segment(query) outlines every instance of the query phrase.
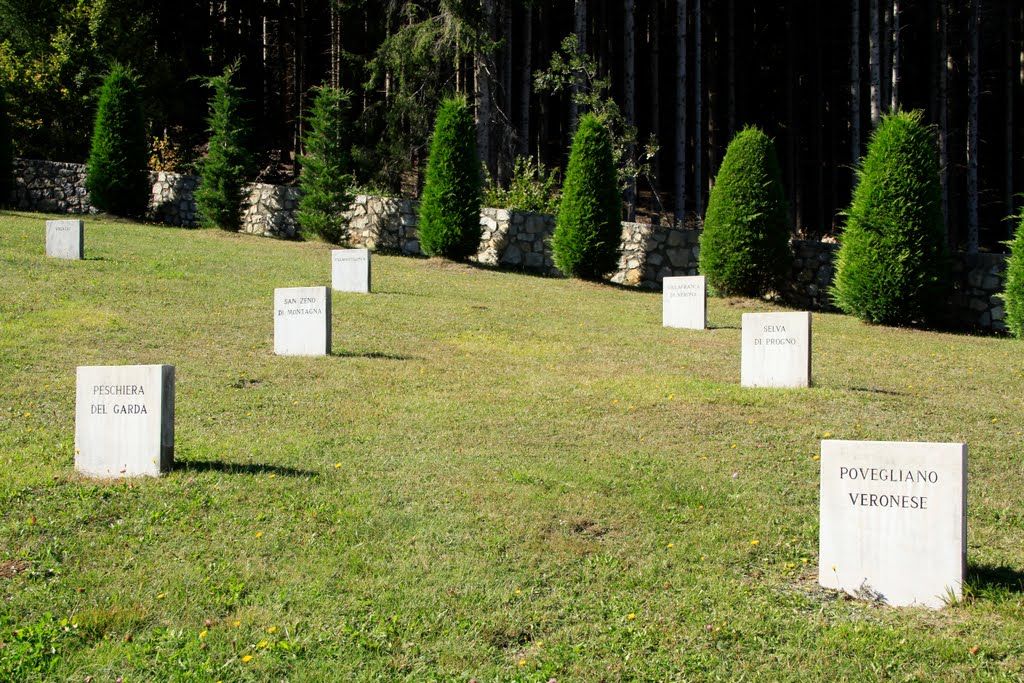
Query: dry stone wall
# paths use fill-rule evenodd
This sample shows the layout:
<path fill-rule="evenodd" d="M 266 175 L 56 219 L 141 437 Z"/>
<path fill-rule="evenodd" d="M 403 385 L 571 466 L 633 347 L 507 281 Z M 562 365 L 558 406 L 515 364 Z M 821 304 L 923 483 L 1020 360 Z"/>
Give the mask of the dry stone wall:
<path fill-rule="evenodd" d="M 953 289 L 944 323 L 951 327 L 1006 332 L 1005 311 L 1001 295 L 1005 284 L 1006 255 L 986 253 L 971 255 L 963 253 L 954 253 L 952 259 Z M 834 276 L 838 244 L 795 240 L 792 244 L 794 256 L 793 270 L 784 289 L 783 298 L 793 306 L 809 310 L 836 311 L 828 291 Z"/>
<path fill-rule="evenodd" d="M 15 164 L 15 179 L 12 202 L 17 209 L 54 213 L 89 214 L 97 212 L 90 202 L 85 185 L 86 167 L 82 164 L 38 160 L 16 159 Z M 296 236 L 298 230 L 295 215 L 299 194 L 297 187 L 253 183 L 246 186 L 247 195 L 242 208 L 242 232 L 260 235 L 291 238 Z M 179 227 L 195 227 L 199 225 L 199 213 L 194 197 L 198 177 L 168 172 L 150 172 L 151 196 L 146 219 Z"/>
<path fill-rule="evenodd" d="M 700 230 L 623 222 L 620 261 L 610 280 L 622 285 L 659 290 L 664 277 L 698 274 Z M 474 260 L 485 265 L 518 269 L 549 276 L 561 276 L 552 259 L 550 241 L 555 225 L 554 216 L 504 209 L 486 208 L 481 211 L 482 244 Z M 954 290 L 949 307 L 949 326 L 1005 331 L 1005 311 L 1000 295 L 1004 286 L 1006 257 L 1000 254 L 955 255 L 953 261 Z M 85 165 L 71 163 L 16 159 L 12 204 L 19 209 L 51 213 L 94 214 L 85 186 Z M 349 211 L 349 245 L 409 255 L 422 255 L 418 234 L 418 201 L 360 194 Z M 781 296 L 792 305 L 805 310 L 834 311 L 828 291 L 833 278 L 837 244 L 794 240 L 792 270 Z M 294 238 L 299 234 L 296 216 L 299 193 L 298 187 L 250 183 L 243 209 L 242 231 L 263 236 Z M 147 219 L 181 227 L 195 227 L 200 220 L 193 195 L 199 180 L 193 176 L 156 171 L 151 173 L 152 195 Z"/>

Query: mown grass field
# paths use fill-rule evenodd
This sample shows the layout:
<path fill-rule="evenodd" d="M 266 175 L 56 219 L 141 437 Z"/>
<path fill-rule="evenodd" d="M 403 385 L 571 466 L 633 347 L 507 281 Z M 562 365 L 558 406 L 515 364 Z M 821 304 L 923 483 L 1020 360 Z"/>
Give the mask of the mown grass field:
<path fill-rule="evenodd" d="M 3 213 L 0 227 L 0 680 L 145 681 L 510 680 L 1024 680 L 1024 344 L 1010 339 L 872 327 L 840 315 L 814 315 L 814 389 L 795 391 L 739 388 L 739 315 L 772 307 L 759 301 L 712 299 L 707 332 L 662 329 L 660 294 L 406 258 L 375 256 L 373 295 L 334 294 L 334 355 L 323 359 L 273 356 L 273 287 L 329 284 L 329 246 L 89 219 L 82 263 L 43 257 L 43 215 Z M 845 599 L 816 587 L 819 439 L 966 441 L 969 445 L 969 583 L 965 601 L 939 612 L 879 607 Z M 102 484 L 73 474 L 74 384 L 77 364 L 170 363 L 177 367 L 176 469 L 161 479 Z"/>

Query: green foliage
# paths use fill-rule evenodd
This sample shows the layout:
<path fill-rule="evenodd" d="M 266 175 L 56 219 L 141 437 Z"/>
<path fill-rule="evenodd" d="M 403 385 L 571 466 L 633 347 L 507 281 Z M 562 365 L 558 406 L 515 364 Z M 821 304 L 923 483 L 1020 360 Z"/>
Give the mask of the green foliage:
<path fill-rule="evenodd" d="M 350 145 L 346 116 L 351 93 L 335 88 L 323 86 L 317 89 L 308 120 L 308 130 L 303 142 L 305 153 L 300 159 L 302 166 L 300 185 L 303 195 L 299 203 L 298 220 L 302 229 L 311 232 L 332 243 L 338 243 L 347 237 L 347 220 L 343 215 L 353 200 L 352 186 Z"/>
<path fill-rule="evenodd" d="M 1007 327 L 1012 335 L 1019 338 L 1024 337 L 1024 213 L 1022 213 L 1014 238 L 1010 243 L 1010 255 L 1007 261 L 1005 287 L 1002 297 L 1005 305 Z"/>
<path fill-rule="evenodd" d="M 560 196 L 558 173 L 557 169 L 548 170 L 542 162 L 536 162 L 530 157 L 519 156 L 515 161 L 513 175 L 507 190 L 495 184 L 490 184 L 485 191 L 484 200 L 485 206 L 540 213 L 553 214 L 557 212 Z"/>
<path fill-rule="evenodd" d="M 147 170 L 148 154 L 145 123 L 139 94 L 134 75 L 125 67 L 115 64 L 111 69 L 102 86 L 92 136 L 86 182 L 92 204 L 100 210 L 123 216 L 138 216 L 144 213 L 150 197 L 150 185 Z"/>
<path fill-rule="evenodd" d="M 866 156 L 857 172 L 858 181 L 841 238 L 832 293 L 835 303 L 844 311 L 871 323 L 902 324 L 928 321 L 943 303 L 950 286 L 949 264 L 942 217 L 938 154 L 933 130 L 923 123 L 923 114 L 916 112 L 896 112 L 883 118 L 871 138 Z"/>
<path fill-rule="evenodd" d="M 9 201 L 13 184 L 13 161 L 14 155 L 12 133 L 8 112 L 6 92 L 0 87 L 0 206 L 6 205 Z"/>
<path fill-rule="evenodd" d="M 700 248 L 700 270 L 715 290 L 726 295 L 760 296 L 775 288 L 790 268 L 789 247 L 788 210 L 781 182 L 781 172 L 773 141 L 757 127 L 747 127 L 738 133 L 729 144 L 709 198 Z"/>
<path fill-rule="evenodd" d="M 464 99 L 445 99 L 438 110 L 434 132 L 431 142 L 424 190 L 420 207 L 419 236 L 423 253 L 457 259 L 463 259 L 477 252 L 481 233 L 479 218 L 482 196 L 482 181 L 481 166 L 476 144 L 476 132 L 472 112 Z"/>
<path fill-rule="evenodd" d="M 608 131 L 596 115 L 588 114 L 582 117 L 573 140 L 562 197 L 552 241 L 553 258 L 556 266 L 566 275 L 597 280 L 616 266 L 621 233 L 622 197 L 617 181 L 612 149 L 612 141 Z"/>
<path fill-rule="evenodd" d="M 618 181 L 623 190 L 638 177 L 652 177 L 651 163 L 658 151 L 657 139 L 652 135 L 641 149 L 636 127 L 628 123 L 618 104 L 611 94 L 611 76 L 607 72 L 603 77 L 595 59 L 579 50 L 578 37 L 573 33 L 564 39 L 559 50 L 554 53 L 547 70 L 538 72 L 535 76 L 535 87 L 540 92 L 569 93 L 581 111 L 590 111 L 599 117 L 611 137 L 614 166 L 618 171 Z"/>
<path fill-rule="evenodd" d="M 239 230 L 241 217 L 240 213 L 243 196 L 243 187 L 250 164 L 250 156 L 245 144 L 248 133 L 247 125 L 241 114 L 242 91 L 233 81 L 238 68 L 238 63 L 227 67 L 221 75 L 209 78 L 208 85 L 213 90 L 208 121 L 210 136 L 207 154 L 201 163 L 200 182 L 195 194 L 197 205 L 205 223 L 227 230 Z"/>
<path fill-rule="evenodd" d="M 388 88 L 388 98 L 370 104 L 360 117 L 359 127 L 366 132 L 353 152 L 361 180 L 396 188 L 400 185 L 402 176 L 413 168 L 413 161 L 424 158 L 434 119 L 434 115 L 445 96 L 452 89 L 450 66 L 469 55 L 489 56 L 498 45 L 488 38 L 480 3 L 455 0 L 431 3 L 406 0 L 401 2 L 384 3 L 388 8 L 381 12 L 374 5 L 374 13 L 387 16 L 390 24 L 395 27 L 380 44 L 366 67 L 370 74 L 369 90 Z"/>

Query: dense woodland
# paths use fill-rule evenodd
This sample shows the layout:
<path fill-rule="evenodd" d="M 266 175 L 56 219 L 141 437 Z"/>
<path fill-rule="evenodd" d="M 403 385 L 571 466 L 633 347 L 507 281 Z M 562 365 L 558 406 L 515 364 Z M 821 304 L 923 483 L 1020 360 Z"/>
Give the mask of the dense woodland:
<path fill-rule="evenodd" d="M 1002 250 L 1024 187 L 1024 2 L 1017 0 L 855 0 L 758 3 L 741 0 L 562 0 L 544 3 L 530 0 L 184 0 L 172 3 L 137 0 L 0 0 L 0 85 L 9 93 L 19 155 L 77 161 L 86 158 L 96 89 L 112 61 L 129 65 L 139 74 L 152 127 L 153 167 L 186 170 L 203 153 L 209 77 L 238 60 L 257 161 L 252 176 L 283 183 L 294 179 L 312 87 L 324 82 L 350 89 L 354 155 L 360 184 L 378 191 L 418 193 L 434 111 L 442 96 L 463 92 L 475 108 L 480 151 L 493 183 L 507 184 L 517 156 L 532 156 L 550 168 L 564 168 L 571 134 L 583 108 L 600 106 L 621 113 L 621 132 L 634 125 L 636 136 L 619 135 L 626 159 L 639 169 L 635 184 L 625 183 L 626 212 L 646 221 L 701 218 L 711 184 L 731 134 L 748 124 L 758 125 L 776 140 L 796 235 L 814 237 L 835 234 L 850 198 L 854 167 L 879 116 L 894 108 L 921 109 L 935 128 L 943 166 L 944 203 L 951 243 L 962 248 Z M 555 59 L 569 35 L 587 60 Z"/>

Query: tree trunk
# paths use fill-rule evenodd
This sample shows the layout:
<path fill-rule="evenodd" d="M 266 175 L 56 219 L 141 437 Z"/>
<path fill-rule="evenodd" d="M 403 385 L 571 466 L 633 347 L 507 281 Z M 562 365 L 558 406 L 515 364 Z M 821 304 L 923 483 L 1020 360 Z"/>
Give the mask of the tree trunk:
<path fill-rule="evenodd" d="M 660 14 L 661 0 L 655 0 L 650 14 L 648 30 L 651 56 L 650 61 L 650 131 L 656 136 L 660 137 L 661 125 L 660 94 L 661 94 L 660 73 Z M 660 158 L 660 154 L 652 163 L 655 179 L 659 176 L 658 162 Z"/>
<path fill-rule="evenodd" d="M 896 111 L 899 109 L 899 90 L 901 67 L 900 24 L 900 7 L 899 0 L 892 0 L 891 21 L 892 21 L 891 36 L 891 63 L 890 104 L 890 111 Z"/>
<path fill-rule="evenodd" d="M 878 0 L 870 0 L 869 29 L 870 92 L 870 106 L 872 127 L 876 127 L 880 119 L 881 111 L 880 105 L 881 101 L 881 58 L 879 38 L 879 23 Z"/>
<path fill-rule="evenodd" d="M 1006 6 L 1006 44 L 1005 48 L 1006 74 L 1005 89 L 1006 93 L 1005 114 L 1005 184 L 1004 191 L 1006 210 L 1006 215 L 1013 215 L 1015 206 L 1014 197 L 1014 113 L 1015 83 L 1019 70 L 1016 51 L 1014 47 L 1014 32 L 1013 27 L 1015 16 L 1013 4 L 1008 2 Z"/>
<path fill-rule="evenodd" d="M 879 0 L 882 4 L 880 31 L 881 63 L 881 86 L 880 95 L 882 113 L 888 112 L 891 96 L 892 45 L 891 41 L 892 37 L 890 30 L 892 24 L 892 0 Z"/>
<path fill-rule="evenodd" d="M 851 0 L 851 47 L 850 70 L 850 158 L 854 167 L 859 162 L 861 146 L 861 93 L 860 48 L 860 0 Z"/>
<path fill-rule="evenodd" d="M 499 184 L 503 187 L 507 186 L 514 160 L 514 150 L 511 137 L 512 114 L 511 105 L 513 48 L 512 21 L 512 0 L 501 0 L 501 34 L 504 39 L 502 58 L 500 104 L 496 105 L 500 112 L 500 126 L 496 154 L 497 176 Z"/>
<path fill-rule="evenodd" d="M 624 35 L 624 114 L 627 125 L 636 127 L 635 107 L 635 13 L 634 0 L 625 0 Z M 636 178 L 632 177 L 629 181 L 625 194 L 626 218 L 629 222 L 635 220 L 636 212 Z M 626 154 L 631 159 L 635 159 L 636 149 L 631 145 Z"/>
<path fill-rule="evenodd" d="M 492 73 L 490 55 L 478 48 L 474 57 L 474 66 L 477 142 L 479 155 L 492 179 L 495 177 L 495 169 L 492 162 L 493 154 L 492 126 L 493 116 Z M 492 25 L 495 9 L 494 4 L 495 0 L 483 0 L 482 6 L 485 31 L 484 40 L 489 41 L 492 37 L 489 29 Z"/>
<path fill-rule="evenodd" d="M 531 71 L 532 59 L 532 40 L 533 8 L 532 4 L 526 4 L 524 10 L 522 45 L 523 50 L 520 79 L 519 114 L 519 155 L 524 156 L 529 156 L 530 150 L 530 104 L 532 89 L 532 75 Z"/>
<path fill-rule="evenodd" d="M 968 99 L 967 132 L 967 251 L 971 254 L 977 253 L 979 246 L 978 203 L 978 154 L 979 134 L 978 130 L 979 88 L 979 14 L 981 10 L 981 0 L 970 0 L 970 9 L 968 33 L 969 40 L 968 61 Z"/>
<path fill-rule="evenodd" d="M 574 32 L 577 38 L 578 44 L 578 49 L 581 54 L 587 54 L 587 11 L 586 0 L 574 0 L 575 4 L 574 19 Z M 570 130 L 573 134 L 577 127 L 580 112 L 575 98 L 580 91 L 581 85 L 578 79 L 574 82 L 570 98 L 569 106 L 570 126 Z"/>
<path fill-rule="evenodd" d="M 728 135 L 730 141 L 736 131 L 736 63 L 735 18 L 735 0 L 728 0 L 727 9 L 727 31 L 728 35 L 727 84 L 728 111 L 727 115 Z"/>
<path fill-rule="evenodd" d="M 676 0 L 676 62 L 675 140 L 674 204 L 676 221 L 680 224 L 684 222 L 686 198 L 686 146 L 687 141 L 686 114 L 686 104 L 687 76 L 686 72 L 687 56 L 687 0 Z"/>
<path fill-rule="evenodd" d="M 952 247 L 953 241 L 950 216 L 949 160 L 948 91 L 949 75 L 953 68 L 952 58 L 949 49 L 949 30 L 948 26 L 949 14 L 948 0 L 939 0 L 940 47 L 939 82 L 938 102 L 939 106 L 939 142 L 940 164 L 940 183 L 942 199 L 942 210 L 944 223 L 947 234 L 947 241 Z"/>
<path fill-rule="evenodd" d="M 703 193 L 704 195 L 702 166 L 703 158 L 703 100 L 702 63 L 703 59 L 702 44 L 702 0 L 695 0 L 695 66 L 694 70 L 695 92 L 694 106 L 695 110 L 695 123 L 694 188 L 695 209 L 699 220 L 703 220 Z"/>

